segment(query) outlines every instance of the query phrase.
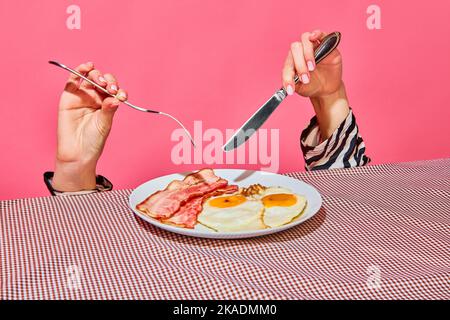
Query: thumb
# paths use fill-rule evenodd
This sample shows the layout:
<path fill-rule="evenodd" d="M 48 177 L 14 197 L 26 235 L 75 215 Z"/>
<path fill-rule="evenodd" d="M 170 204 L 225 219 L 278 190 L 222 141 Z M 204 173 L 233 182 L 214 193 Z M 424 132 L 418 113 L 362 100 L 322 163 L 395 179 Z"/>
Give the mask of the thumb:
<path fill-rule="evenodd" d="M 104 99 L 102 103 L 101 109 L 99 113 L 99 116 L 100 124 L 106 132 L 109 132 L 110 128 L 111 128 L 114 115 L 119 106 L 120 102 L 117 98 L 111 97 L 107 97 L 109 98 Z"/>

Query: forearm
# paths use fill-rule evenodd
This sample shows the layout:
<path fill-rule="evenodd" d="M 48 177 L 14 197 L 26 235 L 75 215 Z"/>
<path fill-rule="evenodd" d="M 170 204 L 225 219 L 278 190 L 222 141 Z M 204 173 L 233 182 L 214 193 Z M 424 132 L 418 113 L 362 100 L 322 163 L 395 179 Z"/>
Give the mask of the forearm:
<path fill-rule="evenodd" d="M 301 138 L 301 146 L 305 160 L 305 166 L 307 170 L 314 170 L 340 168 L 346 168 L 365 165 L 370 162 L 370 158 L 365 155 L 365 145 L 358 128 L 355 117 L 349 106 L 345 91 L 345 87 L 342 83 L 340 88 L 334 93 L 324 97 L 311 99 L 315 110 L 316 114 L 302 133 Z"/>
<path fill-rule="evenodd" d="M 311 100 L 315 111 L 320 132 L 321 141 L 327 140 L 345 119 L 348 115 L 350 110 L 346 94 L 344 83 L 342 81 L 339 89 L 329 95 L 318 97 L 312 97 Z"/>

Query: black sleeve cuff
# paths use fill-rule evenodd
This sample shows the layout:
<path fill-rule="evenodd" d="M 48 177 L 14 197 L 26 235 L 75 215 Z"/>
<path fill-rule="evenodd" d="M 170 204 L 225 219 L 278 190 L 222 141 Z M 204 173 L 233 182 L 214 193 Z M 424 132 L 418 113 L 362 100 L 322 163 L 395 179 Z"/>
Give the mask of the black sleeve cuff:
<path fill-rule="evenodd" d="M 96 176 L 96 188 L 91 190 L 84 190 L 72 192 L 67 192 L 59 191 L 53 188 L 52 184 L 52 180 L 55 172 L 45 172 L 43 176 L 44 177 L 44 181 L 48 189 L 53 196 L 70 195 L 80 195 L 93 193 L 98 192 L 108 191 L 112 190 L 113 186 L 109 180 L 103 176 L 99 175 Z"/>

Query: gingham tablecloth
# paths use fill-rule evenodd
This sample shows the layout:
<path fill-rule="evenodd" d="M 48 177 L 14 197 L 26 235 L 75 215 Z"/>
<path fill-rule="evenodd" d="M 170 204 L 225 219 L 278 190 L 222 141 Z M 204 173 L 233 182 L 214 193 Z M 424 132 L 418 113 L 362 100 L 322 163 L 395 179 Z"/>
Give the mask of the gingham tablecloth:
<path fill-rule="evenodd" d="M 211 240 L 186 237 L 166 232 L 136 218 L 127 206 L 130 190 L 121 190 L 81 196 L 33 198 L 1 202 L 0 298 L 5 299 L 326 299 L 449 299 L 450 262 L 449 241 L 450 187 L 450 159 L 372 166 L 350 169 L 288 174 L 314 185 L 323 195 L 323 207 L 315 217 L 299 226 L 271 236 L 244 240 Z"/>

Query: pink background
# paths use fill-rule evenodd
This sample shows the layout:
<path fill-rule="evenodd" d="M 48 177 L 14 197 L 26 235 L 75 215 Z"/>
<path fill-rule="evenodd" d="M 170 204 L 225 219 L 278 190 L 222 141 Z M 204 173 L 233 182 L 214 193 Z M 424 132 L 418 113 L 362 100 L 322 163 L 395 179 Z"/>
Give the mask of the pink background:
<path fill-rule="evenodd" d="M 329 31 L 341 31 L 343 38 L 340 48 L 344 58 L 344 81 L 363 136 L 374 164 L 446 157 L 450 156 L 450 95 L 449 82 L 450 60 L 449 21 L 450 6 L 448 1 L 298 1 L 260 1 L 238 0 L 216 1 L 185 0 L 157 1 L 115 1 L 99 0 L 57 1 L 1 0 L 0 5 L 1 69 L 0 148 L 0 199 L 49 195 L 42 181 L 42 172 L 53 169 L 56 141 L 56 119 L 59 96 L 68 74 L 47 64 L 47 60 L 56 59 L 72 67 L 91 59 L 101 71 L 115 73 L 123 87 L 128 90 L 130 101 L 138 105 L 156 107 L 176 115 L 192 130 L 194 120 L 203 120 L 203 128 L 236 128 L 280 86 L 280 70 L 290 43 L 298 38 L 301 32 L 317 28 Z M 175 127 L 171 121 L 138 112 L 122 106 L 115 118 L 113 129 L 97 171 L 112 180 L 116 188 L 132 188 L 153 177 L 174 172 L 196 169 L 203 165 L 173 165 L 170 157 L 174 142 L 170 141 L 170 136 Z M 299 133 L 314 113 L 307 99 L 292 96 L 266 123 L 264 128 L 280 128 L 280 172 L 304 170 L 299 144 Z M 366 26 L 366 9 L 373 2 L 381 7 L 382 30 L 368 30 Z M 80 5 L 82 13 L 81 30 L 68 30 L 66 26 L 66 8 L 72 4 Z"/>

